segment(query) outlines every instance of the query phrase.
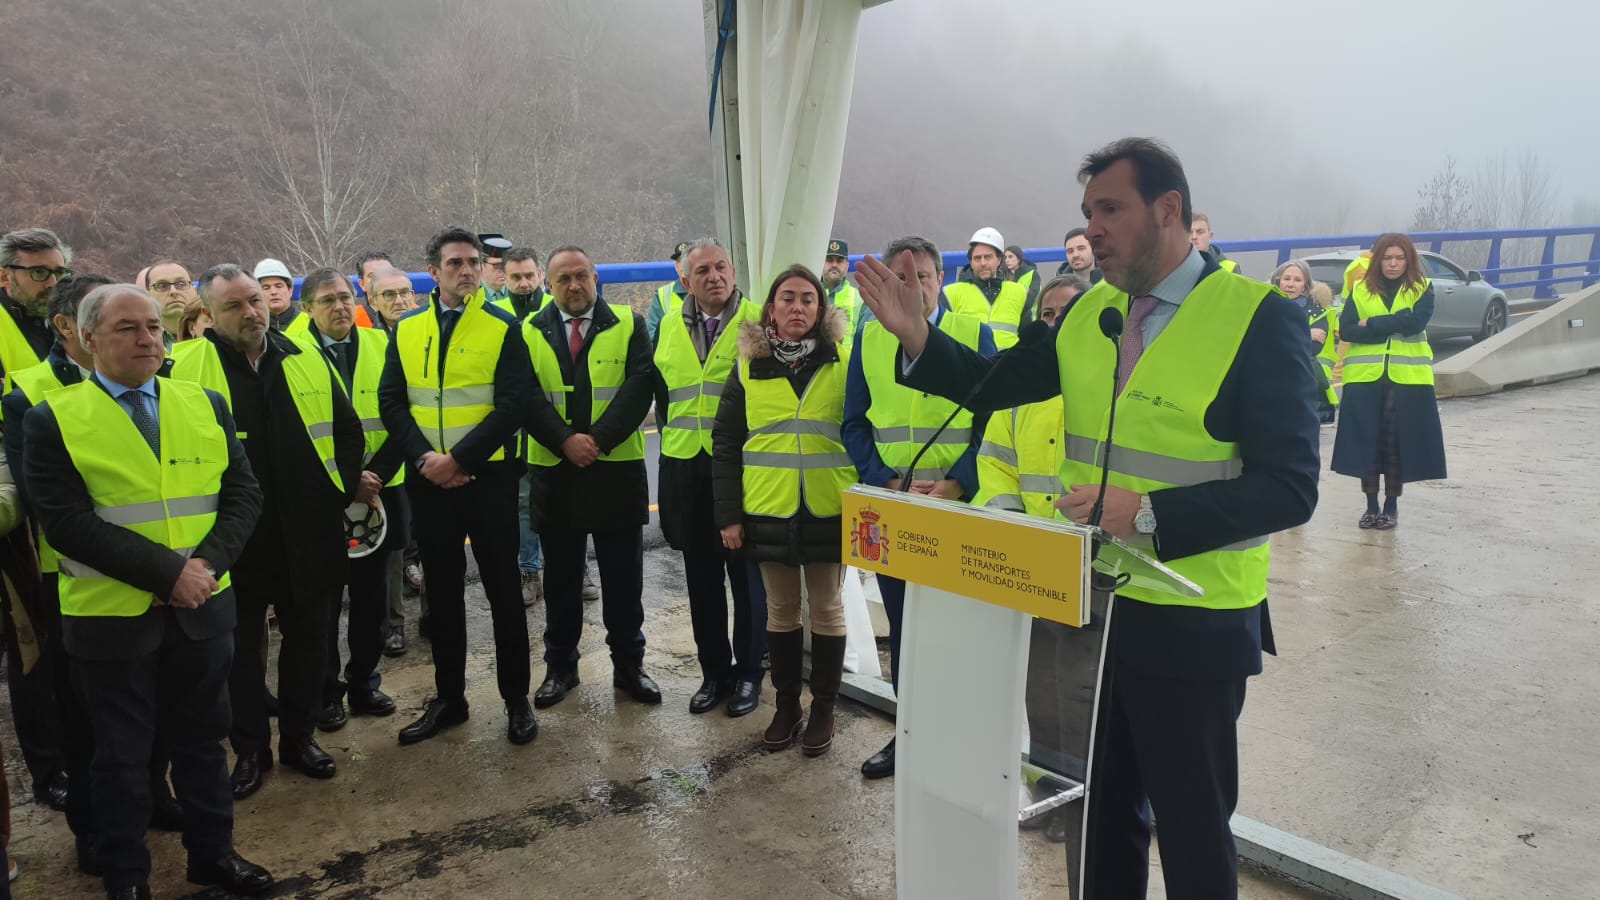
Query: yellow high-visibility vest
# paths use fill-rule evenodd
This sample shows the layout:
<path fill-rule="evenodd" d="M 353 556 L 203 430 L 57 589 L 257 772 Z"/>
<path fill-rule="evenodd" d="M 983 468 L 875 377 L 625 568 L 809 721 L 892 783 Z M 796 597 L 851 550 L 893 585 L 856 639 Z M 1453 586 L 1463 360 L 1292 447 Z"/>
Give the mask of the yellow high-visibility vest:
<path fill-rule="evenodd" d="M 1059 396 L 1052 399 L 997 412 L 990 418 L 977 458 L 979 491 L 972 504 L 1024 513 L 1049 519 L 1055 515 L 1054 504 L 1065 492 L 1059 472 L 1063 454 L 1063 400 Z"/>
<path fill-rule="evenodd" d="M 1392 335 L 1383 342 L 1374 344 L 1351 342 L 1346 353 L 1342 377 L 1345 384 L 1376 382 L 1385 372 L 1395 384 L 1434 385 L 1432 365 L 1433 355 L 1425 330 L 1412 335 Z M 1357 282 L 1352 291 L 1351 301 L 1356 304 L 1357 317 L 1363 320 L 1410 310 L 1432 285 L 1425 277 L 1421 282 L 1403 287 L 1398 291 L 1391 306 L 1386 306 L 1381 298 L 1368 289 L 1365 280 Z"/>
<path fill-rule="evenodd" d="M 839 360 L 819 366 L 799 399 L 787 378 L 751 379 L 749 360 L 740 362 L 739 374 L 745 393 L 748 433 L 743 449 L 743 509 L 749 515 L 788 518 L 797 514 L 802 505 L 814 516 L 824 518 L 842 515 L 841 492 L 858 481 L 857 472 L 843 444 L 841 436 L 849 351 L 841 346 Z"/>
<path fill-rule="evenodd" d="M 861 346 L 863 373 L 870 389 L 871 403 L 867 415 L 873 429 L 876 448 L 881 460 L 899 476 L 957 405 L 954 401 L 903 386 L 896 378 L 898 340 L 874 318 L 863 326 Z M 909 476 L 914 480 L 942 480 L 971 444 L 972 412 L 963 409 L 922 457 L 918 469 Z M 976 317 L 945 310 L 937 328 L 971 350 L 977 350 L 983 322 Z"/>
<path fill-rule="evenodd" d="M 437 288 L 424 306 L 396 322 L 395 336 L 413 418 L 434 451 L 446 454 L 477 427 L 494 409 L 495 374 L 506 331 L 517 326 L 511 316 L 485 301 L 481 292 L 464 300 L 447 348 L 441 343 Z M 492 462 L 506 459 L 505 447 L 498 447 L 488 458 Z"/>
<path fill-rule="evenodd" d="M 724 386 L 737 361 L 737 334 L 744 321 L 760 321 L 761 307 L 747 298 L 740 298 L 737 310 L 724 327 L 702 364 L 681 313 L 681 305 L 667 313 L 660 323 L 654 362 L 666 385 L 668 406 L 661 432 L 661 455 L 677 459 L 691 459 L 703 452 L 709 454 L 712 446 L 712 426 Z"/>
<path fill-rule="evenodd" d="M 592 319 L 584 358 L 589 376 L 591 392 L 591 423 L 598 420 L 614 400 L 626 379 L 627 356 L 634 329 L 634 314 L 630 306 L 613 306 L 618 321 L 617 325 L 596 331 Z M 556 352 L 540 330 L 535 328 L 531 316 L 523 325 L 523 335 L 529 348 L 532 364 L 540 389 L 565 422 L 572 424 L 567 399 L 574 389 L 563 377 Z M 642 432 L 635 430 L 627 440 L 598 457 L 604 461 L 625 461 L 642 460 L 645 455 L 645 440 Z M 541 466 L 556 466 L 562 458 L 531 438 L 527 442 L 527 462 Z"/>
<path fill-rule="evenodd" d="M 1016 344 L 1027 296 L 1027 289 L 1018 282 L 1003 282 L 995 301 L 992 306 L 977 285 L 966 282 L 957 282 L 944 287 L 944 293 L 954 312 L 975 317 L 990 326 L 997 349 L 1004 350 Z"/>

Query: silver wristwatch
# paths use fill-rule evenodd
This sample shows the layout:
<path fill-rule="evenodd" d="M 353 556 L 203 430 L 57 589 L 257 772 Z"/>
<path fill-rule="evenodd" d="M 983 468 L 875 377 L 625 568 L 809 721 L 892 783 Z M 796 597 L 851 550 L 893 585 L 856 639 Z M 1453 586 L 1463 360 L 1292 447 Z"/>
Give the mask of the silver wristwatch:
<path fill-rule="evenodd" d="M 1139 534 L 1151 535 L 1155 533 L 1157 525 L 1150 495 L 1141 495 L 1138 510 L 1134 519 L 1134 528 Z"/>

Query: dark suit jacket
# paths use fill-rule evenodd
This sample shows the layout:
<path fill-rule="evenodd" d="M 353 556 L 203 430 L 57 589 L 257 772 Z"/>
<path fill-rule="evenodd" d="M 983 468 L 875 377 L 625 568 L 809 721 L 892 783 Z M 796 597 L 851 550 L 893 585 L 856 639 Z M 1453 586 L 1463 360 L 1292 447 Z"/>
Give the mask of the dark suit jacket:
<path fill-rule="evenodd" d="M 565 459 L 560 445 L 575 433 L 591 434 L 602 453 L 610 452 L 630 438 L 642 423 L 650 408 L 655 375 L 649 335 L 642 319 L 633 312 L 633 330 L 626 354 L 626 368 L 623 384 L 603 415 L 594 420 L 588 356 L 596 336 L 621 324 L 613 307 L 601 300 L 594 305 L 589 335 L 575 363 L 572 358 L 559 307 L 553 302 L 529 319 L 530 327 L 555 351 L 564 384 L 572 386 L 567 402 L 568 423 L 556 411 L 541 389 L 533 390 L 525 427 L 532 438 L 562 460 L 556 466 L 531 466 L 529 505 L 532 526 L 537 532 L 548 528 L 584 531 L 608 530 L 647 524 L 649 491 L 645 461 L 599 461 L 582 470 Z"/>
<path fill-rule="evenodd" d="M 1239 478 L 1155 491 L 1150 498 L 1157 521 L 1158 556 L 1164 560 L 1179 559 L 1303 524 L 1315 509 L 1320 461 L 1313 364 L 1305 352 L 1305 318 L 1293 302 L 1274 294 L 1261 303 L 1204 422 L 1215 439 L 1239 444 L 1244 470 Z M 1116 607 L 1118 660 L 1148 674 L 1190 678 L 1223 678 L 1260 673 L 1260 650 L 1275 651 L 1265 604 L 1248 610 L 1229 611 L 1123 602 Z M 1030 328 L 1024 339 L 994 361 L 986 360 L 935 330 L 912 370 L 899 378 L 910 387 L 960 399 L 995 365 L 1005 365 L 974 399 L 974 409 L 995 410 L 1045 400 L 1060 394 L 1054 331 Z M 1062 326 L 1098 328 L 1098 323 L 1067 315 Z M 1218 269 L 1214 260 L 1207 258 L 1202 280 Z"/>
<path fill-rule="evenodd" d="M 494 378 L 494 410 L 450 450 L 452 457 L 468 474 L 480 474 L 494 452 L 503 448 L 506 454 L 506 465 L 520 472 L 521 466 L 515 459 L 518 444 L 518 430 L 525 418 L 534 385 L 529 355 L 520 328 L 511 313 L 479 299 L 467 301 L 477 304 L 482 313 L 501 319 L 508 325 L 497 360 Z M 434 448 L 412 418 L 405 374 L 400 361 L 398 325 L 391 339 L 380 385 L 380 411 L 391 440 L 403 455 L 405 464 L 415 469 L 415 462 Z M 403 317 L 400 322 L 415 316 L 439 316 L 437 288 L 426 304 Z M 443 358 L 446 348 L 435 348 L 435 358 Z"/>
<path fill-rule="evenodd" d="M 366 461 L 363 469 L 374 472 L 386 485 L 405 462 L 397 441 L 387 439 L 370 461 Z M 339 378 L 346 379 L 345 385 L 353 403 L 355 391 L 378 390 L 378 384 L 351 384 L 327 348 L 322 346 L 320 332 L 313 321 L 309 326 L 309 333 L 314 343 L 321 348 L 323 356 Z M 350 367 L 353 372 L 358 372 L 362 344 L 358 330 L 353 328 L 350 334 Z"/>
<path fill-rule="evenodd" d="M 104 522 L 96 515 L 88 489 L 65 448 L 58 423 L 47 401 L 27 413 L 24 423 L 28 447 L 27 472 L 36 514 L 50 543 L 64 555 L 137 588 L 167 598 L 186 562 L 184 557 L 125 528 Z M 95 659 L 129 658 L 150 653 L 161 646 L 167 623 L 175 623 L 190 639 L 205 640 L 229 633 L 235 626 L 234 594 L 229 588 L 194 610 L 153 607 L 140 617 L 62 617 L 66 648 L 72 655 Z M 222 479 L 215 525 L 193 554 L 210 562 L 219 573 L 232 568 L 255 527 L 263 497 L 223 399 L 210 392 L 216 419 L 227 435 L 229 462 Z"/>

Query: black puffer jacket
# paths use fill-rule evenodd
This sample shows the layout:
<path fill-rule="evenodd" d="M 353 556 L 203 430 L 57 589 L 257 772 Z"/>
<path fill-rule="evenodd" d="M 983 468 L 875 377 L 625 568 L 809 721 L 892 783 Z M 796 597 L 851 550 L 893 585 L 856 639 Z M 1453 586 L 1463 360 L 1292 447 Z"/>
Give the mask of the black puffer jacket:
<path fill-rule="evenodd" d="M 718 528 L 741 522 L 744 527 L 743 556 L 753 562 L 776 562 L 791 566 L 840 561 L 841 517 L 816 517 L 803 507 L 790 518 L 747 515 L 744 511 L 742 451 L 748 434 L 745 391 L 736 367 L 724 389 L 713 428 L 713 485 L 715 522 Z M 749 360 L 751 379 L 787 378 L 798 400 L 819 370 L 825 365 L 843 365 L 838 346 L 848 326 L 848 317 L 836 307 L 828 307 L 824 339 L 797 369 L 791 369 L 770 356 L 770 346 L 757 322 L 745 322 L 741 327 L 739 346 L 741 360 Z M 843 408 L 837 411 L 842 421 Z"/>

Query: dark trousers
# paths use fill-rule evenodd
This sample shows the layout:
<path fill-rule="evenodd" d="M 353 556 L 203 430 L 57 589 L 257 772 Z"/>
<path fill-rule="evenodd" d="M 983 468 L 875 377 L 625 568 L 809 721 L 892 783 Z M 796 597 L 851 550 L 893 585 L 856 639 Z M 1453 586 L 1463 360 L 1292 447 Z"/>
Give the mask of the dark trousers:
<path fill-rule="evenodd" d="M 607 641 L 614 663 L 641 663 L 646 643 L 642 631 L 643 547 L 641 526 L 592 533 L 601 587 L 602 618 L 607 632 Z M 583 619 L 582 585 L 589 534 L 581 531 L 549 530 L 540 533 L 545 560 L 544 587 L 546 608 L 545 661 L 552 670 L 567 672 L 577 668 Z"/>
<path fill-rule="evenodd" d="M 7 659 L 7 682 L 11 697 L 13 719 L 19 748 L 34 785 L 42 788 L 65 765 L 56 691 L 58 662 L 56 648 L 43 641 L 39 646 L 39 657 L 33 669 L 24 675 L 16 628 L 7 605 L 4 640 Z M 34 634 L 43 635 L 60 631 L 58 613 L 54 620 L 34 623 Z"/>
<path fill-rule="evenodd" d="M 898 675 L 901 647 L 902 621 L 905 598 L 905 582 L 879 574 L 876 579 L 889 624 L 890 633 L 891 678 L 893 687 L 898 691 Z"/>
<path fill-rule="evenodd" d="M 187 637 L 169 614 L 163 644 L 156 652 L 129 659 L 103 660 L 73 659 L 74 679 L 86 701 L 96 738 L 92 770 L 94 816 L 100 836 L 99 851 L 104 867 L 104 883 L 109 890 L 148 882 L 151 861 L 143 838 L 151 814 L 150 757 L 158 726 L 168 738 L 176 796 L 185 810 L 183 844 L 192 858 L 211 859 L 232 849 L 233 809 L 225 752 L 221 743 L 229 728 L 229 672 L 234 644 L 229 634 L 198 642 Z"/>
<path fill-rule="evenodd" d="M 438 699 L 459 701 L 465 697 L 466 619 L 464 599 L 466 566 L 464 542 L 469 538 L 491 611 L 496 652 L 496 673 L 500 695 L 507 701 L 527 698 L 530 679 L 529 642 L 517 563 L 520 535 L 517 519 L 517 483 L 521 465 L 492 463 L 474 480 L 459 488 L 444 491 L 418 474 L 406 480 L 421 561 L 427 579 L 428 617 Z"/>
<path fill-rule="evenodd" d="M 1089 897 L 1144 897 L 1148 886 L 1151 813 L 1160 821 L 1160 855 L 1167 896 L 1176 900 L 1226 900 L 1237 897 L 1237 851 L 1229 823 L 1237 802 L 1238 778 L 1236 723 L 1245 699 L 1245 678 L 1194 680 L 1151 677 L 1127 671 L 1113 660 L 1108 660 L 1096 730 L 1094 765 L 1091 774 L 1086 871 L 1090 881 Z"/>
<path fill-rule="evenodd" d="M 237 602 L 236 646 L 245 650 L 235 654 L 229 680 L 233 717 L 230 741 L 237 756 L 263 753 L 270 748 L 271 730 L 265 704 L 265 659 L 257 650 L 265 639 L 267 606 L 274 606 L 281 640 L 278 662 L 279 746 L 291 746 L 313 738 L 315 722 L 321 707 L 329 634 L 330 606 L 336 614 L 343 585 L 337 581 L 321 584 L 298 582 L 282 567 L 236 568 L 232 576 Z M 276 525 L 263 523 L 265 529 Z"/>
<path fill-rule="evenodd" d="M 368 692 L 377 690 L 382 682 L 377 667 L 381 654 L 389 600 L 390 564 L 397 554 L 387 541 L 370 555 L 349 561 L 347 642 L 349 650 L 349 660 L 343 671 L 344 681 L 340 678 L 339 620 L 341 611 L 339 603 L 330 604 L 327 657 L 324 673 L 323 701 L 326 705 L 340 700 L 347 691 Z"/>
<path fill-rule="evenodd" d="M 761 662 L 765 649 L 766 595 L 757 567 L 740 558 L 720 552 L 686 551 L 683 555 L 693 633 L 703 678 L 723 682 L 731 677 L 759 681 L 762 676 Z M 733 625 L 731 646 L 728 635 L 728 600 L 724 585 L 724 573 L 733 597 Z"/>

